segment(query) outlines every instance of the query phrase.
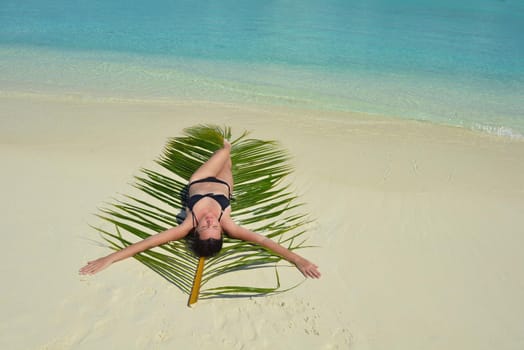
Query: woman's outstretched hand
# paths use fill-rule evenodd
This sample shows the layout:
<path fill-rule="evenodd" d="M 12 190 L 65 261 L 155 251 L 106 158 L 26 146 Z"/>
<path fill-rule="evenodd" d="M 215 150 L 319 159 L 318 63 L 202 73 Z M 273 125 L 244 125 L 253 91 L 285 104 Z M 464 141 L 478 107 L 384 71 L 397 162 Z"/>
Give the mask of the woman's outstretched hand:
<path fill-rule="evenodd" d="M 88 264 L 83 267 L 78 272 L 82 275 L 92 275 L 106 268 L 114 262 L 106 256 L 93 261 L 89 261 Z"/>
<path fill-rule="evenodd" d="M 300 258 L 296 264 L 297 267 L 302 273 L 305 277 L 314 278 L 320 278 L 321 274 L 318 269 L 318 266 L 314 264 L 306 259 L 302 258 Z"/>

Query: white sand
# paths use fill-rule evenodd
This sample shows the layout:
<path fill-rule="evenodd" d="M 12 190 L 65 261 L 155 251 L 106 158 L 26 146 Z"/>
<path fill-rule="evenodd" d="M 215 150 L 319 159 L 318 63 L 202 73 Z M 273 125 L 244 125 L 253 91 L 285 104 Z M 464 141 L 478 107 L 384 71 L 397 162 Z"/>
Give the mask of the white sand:
<path fill-rule="evenodd" d="M 465 130 L 362 116 L 262 109 L 192 103 L 180 104 L 91 102 L 72 97 L 65 101 L 46 97 L 0 97 L 0 139 L 3 247 L 0 349 L 434 349 L 522 349 L 524 345 L 524 235 L 522 214 L 524 210 L 524 143 L 472 133 Z M 186 307 L 187 296 L 132 258 L 121 262 L 93 277 L 80 277 L 76 272 L 86 261 L 110 252 L 96 244 L 99 236 L 87 225 L 99 223 L 93 214 L 116 194 L 128 192 L 132 178 L 142 166 L 152 166 L 168 137 L 180 135 L 183 128 L 201 123 L 229 124 L 237 135 L 250 129 L 254 138 L 279 140 L 294 158 L 296 171 L 290 179 L 316 221 L 308 233 L 311 243 L 322 247 L 301 252 L 320 266 L 323 279 L 307 282 L 287 293 L 255 299 L 202 300 L 192 309 Z"/>

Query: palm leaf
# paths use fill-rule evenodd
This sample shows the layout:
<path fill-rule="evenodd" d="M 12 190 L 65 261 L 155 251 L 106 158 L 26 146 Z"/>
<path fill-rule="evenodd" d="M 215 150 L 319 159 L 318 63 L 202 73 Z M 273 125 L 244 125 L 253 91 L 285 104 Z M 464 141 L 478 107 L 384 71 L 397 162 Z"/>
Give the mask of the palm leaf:
<path fill-rule="evenodd" d="M 157 161 L 161 168 L 157 170 L 143 169 L 134 186 L 141 192 L 140 196 L 124 196 L 124 200 L 115 200 L 97 216 L 115 226 L 115 232 L 95 227 L 112 249 L 119 250 L 133 243 L 129 237 L 143 239 L 180 223 L 185 215 L 186 184 L 194 171 L 222 146 L 224 138 L 231 140 L 231 128 L 203 125 L 187 128 L 183 136 L 170 139 L 162 155 Z M 291 250 L 304 248 L 304 225 L 308 222 L 307 215 L 298 212 L 300 206 L 296 197 L 284 183 L 284 178 L 292 171 L 287 153 L 274 142 L 247 138 L 248 134 L 244 133 L 232 142 L 231 155 L 235 182 L 232 205 L 232 217 L 236 222 L 277 241 Z M 204 298 L 227 296 L 252 296 L 287 291 L 281 285 L 277 264 L 282 259 L 268 250 L 253 244 L 225 237 L 223 248 L 219 254 L 207 260 L 203 273 L 200 296 Z M 193 276 L 199 260 L 188 248 L 188 241 L 177 241 L 135 255 L 136 259 L 153 270 L 187 294 L 191 291 Z M 275 268 L 275 285 L 262 287 L 246 285 L 206 286 L 212 280 L 224 275 L 268 267 Z"/>

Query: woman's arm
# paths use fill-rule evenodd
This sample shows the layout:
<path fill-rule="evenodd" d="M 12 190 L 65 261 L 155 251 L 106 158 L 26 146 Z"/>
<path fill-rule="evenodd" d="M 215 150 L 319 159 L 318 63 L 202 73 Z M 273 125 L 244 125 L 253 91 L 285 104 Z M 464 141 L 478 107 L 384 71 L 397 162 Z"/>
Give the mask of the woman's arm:
<path fill-rule="evenodd" d="M 318 270 L 318 266 L 299 255 L 291 251 L 270 239 L 264 236 L 251 231 L 234 223 L 230 217 L 222 219 L 222 224 L 225 230 L 230 237 L 258 244 L 272 251 L 283 258 L 292 263 L 300 270 L 305 277 L 320 278 L 321 274 Z"/>
<path fill-rule="evenodd" d="M 79 270 L 79 273 L 83 275 L 92 275 L 106 268 L 115 262 L 122 260 L 149 249 L 153 248 L 171 241 L 178 240 L 186 236 L 192 228 L 191 224 L 187 218 L 183 223 L 178 226 L 151 236 L 139 242 L 133 244 L 123 249 L 110 254 L 104 257 L 91 261 Z"/>

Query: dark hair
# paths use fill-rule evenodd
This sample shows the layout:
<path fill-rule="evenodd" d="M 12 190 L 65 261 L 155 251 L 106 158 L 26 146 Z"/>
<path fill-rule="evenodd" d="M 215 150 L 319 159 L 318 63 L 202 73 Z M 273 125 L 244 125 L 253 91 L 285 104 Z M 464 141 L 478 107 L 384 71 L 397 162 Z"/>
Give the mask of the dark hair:
<path fill-rule="evenodd" d="M 198 234 L 196 231 L 192 247 L 196 255 L 200 257 L 210 257 L 215 255 L 221 250 L 223 241 L 222 238 L 218 239 L 211 238 L 203 240 L 200 239 Z"/>

